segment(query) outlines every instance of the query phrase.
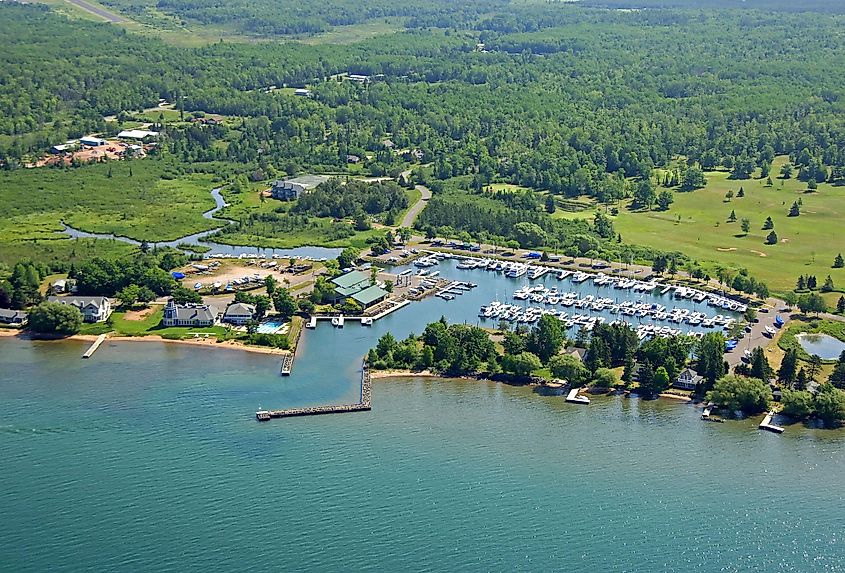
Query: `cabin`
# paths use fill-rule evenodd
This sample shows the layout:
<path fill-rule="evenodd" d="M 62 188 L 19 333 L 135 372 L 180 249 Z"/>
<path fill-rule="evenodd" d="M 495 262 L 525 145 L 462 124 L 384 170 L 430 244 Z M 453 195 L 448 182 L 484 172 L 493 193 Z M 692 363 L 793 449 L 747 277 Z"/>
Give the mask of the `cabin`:
<path fill-rule="evenodd" d="M 107 297 L 101 296 L 66 296 L 62 297 L 56 296 L 50 296 L 47 301 L 73 306 L 79 309 L 83 316 L 84 321 L 92 323 L 102 322 L 106 321 L 112 312 L 112 306 L 110 301 Z"/>
<path fill-rule="evenodd" d="M 27 313 L 21 310 L 17 310 L 0 308 L 0 324 L 4 324 L 18 326 L 23 326 L 27 321 Z"/>
<path fill-rule="evenodd" d="M 212 326 L 217 322 L 218 316 L 218 312 L 214 306 L 204 304 L 190 303 L 181 305 L 175 303 L 171 298 L 165 307 L 162 323 L 165 327 L 180 326 L 201 327 Z"/>
<path fill-rule="evenodd" d="M 228 306 L 223 316 L 223 321 L 229 323 L 237 325 L 243 325 L 254 319 L 256 313 L 256 309 L 254 305 L 243 303 L 233 303 Z"/>
<path fill-rule="evenodd" d="M 311 94 L 310 90 L 303 88 L 299 88 L 294 90 L 294 95 L 302 97 L 306 97 L 310 95 Z"/>
<path fill-rule="evenodd" d="M 672 385 L 676 388 L 687 390 L 695 390 L 698 384 L 702 383 L 705 379 L 693 370 L 689 368 L 685 368 L 679 375 L 677 379 Z"/>
<path fill-rule="evenodd" d="M 50 285 L 50 291 L 55 294 L 62 294 L 68 292 L 68 281 L 65 279 L 59 279 L 55 281 Z"/>

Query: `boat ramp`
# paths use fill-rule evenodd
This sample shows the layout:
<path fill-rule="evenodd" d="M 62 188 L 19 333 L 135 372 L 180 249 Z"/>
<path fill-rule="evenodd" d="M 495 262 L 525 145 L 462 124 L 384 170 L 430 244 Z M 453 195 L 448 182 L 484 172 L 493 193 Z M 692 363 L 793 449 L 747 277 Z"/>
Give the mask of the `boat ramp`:
<path fill-rule="evenodd" d="M 91 357 L 94 353 L 101 345 L 105 340 L 108 336 L 105 334 L 100 334 L 97 338 L 84 354 L 83 353 L 82 358 L 86 359 Z"/>
<path fill-rule="evenodd" d="M 361 388 L 360 401 L 354 404 L 334 405 L 274 410 L 260 410 L 256 412 L 256 419 L 259 421 L 267 421 L 274 418 L 279 418 L 303 416 L 344 413 L 363 411 L 368 411 L 372 409 L 371 404 L 372 391 L 371 390 L 371 379 L 368 365 L 364 360 L 362 364 Z"/>

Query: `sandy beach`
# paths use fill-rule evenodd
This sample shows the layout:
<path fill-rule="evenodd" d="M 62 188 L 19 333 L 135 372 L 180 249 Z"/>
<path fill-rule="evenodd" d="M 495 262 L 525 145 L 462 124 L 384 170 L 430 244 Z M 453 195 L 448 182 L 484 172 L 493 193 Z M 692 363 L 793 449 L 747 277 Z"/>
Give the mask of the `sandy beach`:
<path fill-rule="evenodd" d="M 234 341 L 228 341 L 218 344 L 215 337 L 182 340 L 168 339 L 153 335 L 132 337 L 126 336 L 108 336 L 107 341 L 130 342 L 154 342 L 220 349 L 236 350 L 261 354 L 282 355 L 289 353 L 289 351 L 275 348 L 250 346 Z M 0 337 L 19 337 L 23 339 L 37 339 L 25 331 L 4 328 L 0 330 Z M 88 335 L 78 334 L 61 338 L 57 338 L 51 340 L 74 340 L 89 342 L 93 342 L 97 339 L 97 335 Z"/>

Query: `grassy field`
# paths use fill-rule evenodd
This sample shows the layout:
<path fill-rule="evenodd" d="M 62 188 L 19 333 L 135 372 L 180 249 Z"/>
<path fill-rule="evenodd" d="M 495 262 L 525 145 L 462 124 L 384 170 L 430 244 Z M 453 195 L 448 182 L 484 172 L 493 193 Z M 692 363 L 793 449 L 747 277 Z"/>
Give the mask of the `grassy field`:
<path fill-rule="evenodd" d="M 72 262 L 78 264 L 96 257 L 118 258 L 137 251 L 137 247 L 118 241 L 108 240 L 51 238 L 53 239 L 34 239 L 8 242 L 0 241 L 0 263 L 11 265 L 20 260 L 30 259 L 48 264 L 56 262 L 61 263 Z"/>
<path fill-rule="evenodd" d="M 334 45 L 345 44 L 351 44 L 378 36 L 400 32 L 404 29 L 400 18 L 386 18 L 352 25 L 338 26 L 329 31 L 306 38 L 301 41 L 309 45 L 322 44 L 330 44 Z"/>
<path fill-rule="evenodd" d="M 140 240 L 171 240 L 189 234 L 217 227 L 220 223 L 204 219 L 201 214 L 215 205 L 209 193 L 213 179 L 208 175 L 169 176 L 166 161 L 149 159 L 129 162 L 115 161 L 66 170 L 49 168 L 23 169 L 0 174 L 0 245 L 24 241 L 55 239 L 63 221 L 72 226 L 90 232 L 111 233 Z"/>
<path fill-rule="evenodd" d="M 620 214 L 614 218 L 615 227 L 626 242 L 650 246 L 667 251 L 680 251 L 699 261 L 712 272 L 719 266 L 747 269 L 750 274 L 763 281 L 776 293 L 793 289 L 798 275 L 816 274 L 820 285 L 829 273 L 838 287 L 845 285 L 845 270 L 831 268 L 835 256 L 842 251 L 845 255 L 845 238 L 838 230 L 845 215 L 845 188 L 821 184 L 816 193 L 807 193 L 806 184 L 795 179 L 783 180 L 773 178 L 774 185 L 767 188 L 765 179 L 729 180 L 727 172 L 708 172 L 706 188 L 687 193 L 676 192 L 670 209 L 665 212 L 630 211 L 627 203 L 620 204 Z M 779 240 L 777 245 L 765 245 L 765 239 L 769 232 L 761 229 L 767 215 L 772 217 Z M 800 217 L 787 217 L 790 206 L 800 198 L 803 203 Z M 577 213 L 557 211 L 556 217 L 593 217 L 593 211 Z M 746 196 L 726 201 L 725 194 L 731 189 L 735 194 L 742 185 Z M 739 229 L 742 218 L 750 219 L 750 231 L 747 236 Z M 774 162 L 772 173 L 776 175 L 787 158 L 779 157 Z M 736 212 L 737 222 L 728 224 L 727 220 L 732 210 Z M 827 302 L 833 302 L 838 296 L 830 295 Z"/>

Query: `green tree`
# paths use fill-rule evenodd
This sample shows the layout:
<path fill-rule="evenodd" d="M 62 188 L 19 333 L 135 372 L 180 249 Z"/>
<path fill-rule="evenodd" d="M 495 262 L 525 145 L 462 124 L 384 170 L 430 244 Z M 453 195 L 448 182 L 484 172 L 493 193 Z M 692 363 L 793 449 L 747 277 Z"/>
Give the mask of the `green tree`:
<path fill-rule="evenodd" d="M 551 372 L 554 377 L 568 381 L 572 386 L 580 386 L 585 383 L 589 376 L 589 372 L 580 359 L 571 355 L 556 355 L 549 362 L 549 367 Z"/>
<path fill-rule="evenodd" d="M 551 214 L 555 213 L 556 209 L 556 202 L 554 196 L 550 193 L 546 195 L 545 204 L 545 209 L 547 213 Z"/>
<path fill-rule="evenodd" d="M 526 349 L 538 356 L 543 363 L 547 363 L 552 357 L 558 354 L 566 341 L 565 333 L 561 322 L 557 317 L 550 315 L 544 315 L 539 320 L 537 324 L 528 335 L 526 342 Z"/>
<path fill-rule="evenodd" d="M 670 379 L 667 370 L 664 366 L 660 366 L 655 370 L 653 375 L 649 376 L 641 376 L 639 383 L 640 393 L 646 397 L 655 397 L 670 387 Z"/>
<path fill-rule="evenodd" d="M 780 174 L 782 179 L 790 179 L 793 174 L 793 168 L 790 163 L 786 163 L 781 167 Z"/>
<path fill-rule="evenodd" d="M 750 225 L 750 220 L 747 218 L 743 218 L 741 221 L 741 229 L 743 233 L 747 234 L 750 230 L 751 224 Z"/>
<path fill-rule="evenodd" d="M 797 202 L 793 202 L 792 206 L 790 208 L 788 215 L 790 217 L 796 217 L 800 215 L 800 206 Z"/>
<path fill-rule="evenodd" d="M 747 414 L 754 414 L 765 411 L 772 399 L 772 394 L 768 384 L 759 379 L 733 375 L 727 375 L 716 381 L 712 391 L 708 392 L 707 398 L 715 404 L 730 411 L 741 411 Z"/>
<path fill-rule="evenodd" d="M 264 280 L 264 282 L 267 294 L 271 297 L 274 293 L 279 282 L 271 275 L 267 275 Z"/>
<path fill-rule="evenodd" d="M 590 386 L 597 388 L 613 388 L 618 384 L 619 380 L 614 371 L 608 368 L 598 368 L 593 374 Z"/>
<path fill-rule="evenodd" d="M 82 314 L 76 307 L 56 302 L 42 302 L 30 311 L 28 317 L 28 327 L 31 331 L 42 334 L 72 335 L 78 332 L 82 326 L 83 318 Z"/>
<path fill-rule="evenodd" d="M 769 217 L 767 217 L 762 227 L 763 230 L 769 230 L 774 229 L 774 224 L 772 219 L 769 215 Z"/>
<path fill-rule="evenodd" d="M 822 313 L 827 311 L 827 306 L 822 296 L 816 293 L 807 293 L 798 297 L 797 305 L 802 313 Z"/>
<path fill-rule="evenodd" d="M 835 388 L 830 384 L 825 383 L 820 386 L 814 400 L 814 409 L 817 416 L 828 426 L 833 426 L 845 420 L 845 392 Z"/>
<path fill-rule="evenodd" d="M 783 406 L 782 413 L 794 419 L 802 420 L 812 415 L 814 411 L 814 397 L 810 392 L 798 390 L 792 390 L 787 388 L 782 391 L 781 405 Z"/>
<path fill-rule="evenodd" d="M 202 303 L 202 297 L 196 292 L 179 285 L 171 291 L 171 297 L 174 302 L 181 305 L 184 304 L 193 303 L 197 304 Z"/>
<path fill-rule="evenodd" d="M 845 267 L 845 258 L 844 260 L 841 253 L 836 256 L 836 257 L 832 266 L 834 268 L 841 268 Z"/>
<path fill-rule="evenodd" d="M 737 216 L 736 215 L 735 210 L 732 210 L 729 215 L 727 221 L 730 222 L 734 222 L 737 220 Z"/>
<path fill-rule="evenodd" d="M 541 368 L 542 364 L 539 357 L 530 352 L 522 352 L 515 355 L 507 354 L 502 357 L 502 369 L 506 372 L 519 376 L 528 376 L 535 370 Z"/>
<path fill-rule="evenodd" d="M 664 211 L 668 210 L 670 206 L 674 201 L 674 197 L 671 191 L 667 190 L 662 190 L 658 195 L 656 201 L 660 211 Z"/>
<path fill-rule="evenodd" d="M 348 247 L 343 249 L 343 250 L 337 258 L 338 264 L 341 269 L 350 268 L 354 266 L 357 259 L 358 259 L 359 253 L 354 247 Z"/>
<path fill-rule="evenodd" d="M 707 185 L 707 181 L 703 171 L 699 168 L 694 166 L 687 169 L 684 173 L 681 185 L 682 190 L 687 191 L 691 191 L 695 189 L 702 188 Z"/>
<path fill-rule="evenodd" d="M 297 302 L 290 294 L 286 288 L 278 288 L 274 291 L 272 299 L 275 309 L 283 318 L 290 318 L 297 312 L 298 308 Z"/>
<path fill-rule="evenodd" d="M 795 381 L 797 373 L 798 355 L 797 349 L 789 348 L 786 351 L 781 363 L 778 373 L 778 379 L 785 384 L 792 385 Z"/>
<path fill-rule="evenodd" d="M 698 359 L 697 370 L 700 375 L 704 377 L 708 385 L 712 386 L 716 380 L 724 376 L 726 373 L 724 358 L 724 354 L 726 346 L 726 341 L 723 335 L 717 332 L 711 332 L 704 335 L 700 340 L 697 347 L 697 353 Z"/>
<path fill-rule="evenodd" d="M 129 309 L 133 307 L 139 299 L 140 295 L 140 287 L 135 284 L 130 284 L 116 293 L 116 298 L 124 308 Z"/>
<path fill-rule="evenodd" d="M 770 245 L 774 245 L 778 243 L 778 236 L 774 230 L 772 230 L 767 236 L 766 240 L 766 244 Z"/>

